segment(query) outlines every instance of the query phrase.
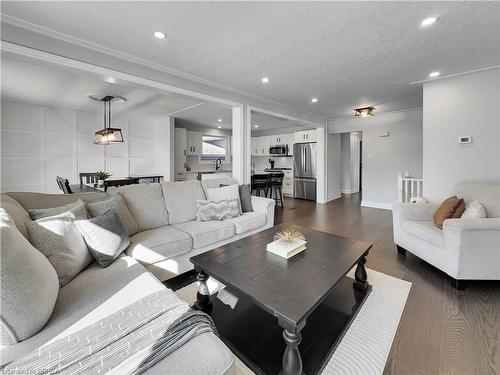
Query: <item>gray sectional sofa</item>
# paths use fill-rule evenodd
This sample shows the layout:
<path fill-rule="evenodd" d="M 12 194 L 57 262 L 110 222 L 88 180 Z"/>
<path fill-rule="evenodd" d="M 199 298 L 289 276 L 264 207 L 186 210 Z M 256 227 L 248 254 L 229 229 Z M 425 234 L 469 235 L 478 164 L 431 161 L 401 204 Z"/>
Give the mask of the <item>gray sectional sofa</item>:
<path fill-rule="evenodd" d="M 223 184 L 233 184 L 238 182 L 227 178 L 203 182 L 168 183 L 120 187 L 105 193 L 94 193 L 63 195 L 18 192 L 2 194 L 1 204 L 23 236 L 27 236 L 25 221 L 30 220 L 27 209 L 56 207 L 74 202 L 78 199 L 88 202 L 100 201 L 120 193 L 140 230 L 130 238 L 131 243 L 125 253 L 106 268 L 102 268 L 94 262 L 58 291 L 56 303 L 48 321 L 39 332 L 24 340 L 7 344 L 4 339 L 0 348 L 0 366 L 15 360 L 39 347 L 55 341 L 94 323 L 150 294 L 166 289 L 161 281 L 192 269 L 189 257 L 273 226 L 274 217 L 274 201 L 266 198 L 252 197 L 253 212 L 244 213 L 236 218 L 218 222 L 196 222 L 195 199 L 205 199 L 205 189 Z M 234 372 L 234 357 L 213 333 L 203 333 L 190 341 L 147 371 L 148 374 L 229 374 Z"/>

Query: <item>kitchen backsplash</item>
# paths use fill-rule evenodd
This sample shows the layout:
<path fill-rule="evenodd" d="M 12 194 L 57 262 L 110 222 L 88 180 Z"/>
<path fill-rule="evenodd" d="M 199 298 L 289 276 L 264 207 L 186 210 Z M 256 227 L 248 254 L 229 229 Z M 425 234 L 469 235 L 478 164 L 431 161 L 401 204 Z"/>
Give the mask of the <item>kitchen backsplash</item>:
<path fill-rule="evenodd" d="M 269 159 L 275 160 L 275 168 L 293 168 L 293 158 L 289 157 L 279 157 L 259 156 L 253 156 L 251 158 L 254 170 L 263 170 L 270 167 Z"/>
<path fill-rule="evenodd" d="M 211 169 L 215 168 L 215 162 L 201 163 L 200 164 L 199 156 L 195 155 L 188 155 L 186 158 L 187 165 L 190 166 L 192 171 L 205 170 Z M 223 161 L 222 165 L 222 169 L 231 169 L 232 166 L 232 162 L 230 157 L 230 160 Z"/>

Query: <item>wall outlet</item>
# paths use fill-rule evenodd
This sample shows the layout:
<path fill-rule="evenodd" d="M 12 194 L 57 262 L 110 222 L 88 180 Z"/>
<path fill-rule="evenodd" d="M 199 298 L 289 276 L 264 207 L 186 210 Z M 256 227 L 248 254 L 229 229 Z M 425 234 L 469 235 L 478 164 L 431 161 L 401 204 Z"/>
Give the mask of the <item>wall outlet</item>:
<path fill-rule="evenodd" d="M 461 144 L 471 144 L 472 142 L 472 137 L 470 136 L 462 136 L 458 137 L 458 143 Z"/>

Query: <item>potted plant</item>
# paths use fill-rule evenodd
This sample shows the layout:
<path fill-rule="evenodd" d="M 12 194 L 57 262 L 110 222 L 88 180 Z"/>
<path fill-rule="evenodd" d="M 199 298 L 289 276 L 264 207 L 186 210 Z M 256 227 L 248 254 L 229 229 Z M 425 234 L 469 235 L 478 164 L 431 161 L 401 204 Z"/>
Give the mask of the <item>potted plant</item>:
<path fill-rule="evenodd" d="M 104 181 L 112 176 L 111 174 L 103 171 L 97 171 L 96 174 L 97 180 L 98 178 L 97 185 L 99 187 L 105 186 L 104 185 Z"/>

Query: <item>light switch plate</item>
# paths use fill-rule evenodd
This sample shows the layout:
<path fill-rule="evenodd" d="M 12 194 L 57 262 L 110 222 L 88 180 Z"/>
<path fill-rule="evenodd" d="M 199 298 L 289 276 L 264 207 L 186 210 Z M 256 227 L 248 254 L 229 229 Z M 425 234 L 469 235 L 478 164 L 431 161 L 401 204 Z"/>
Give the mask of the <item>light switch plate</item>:
<path fill-rule="evenodd" d="M 458 137 L 458 143 L 461 144 L 471 144 L 472 142 L 472 137 L 470 136 L 462 136 Z"/>

